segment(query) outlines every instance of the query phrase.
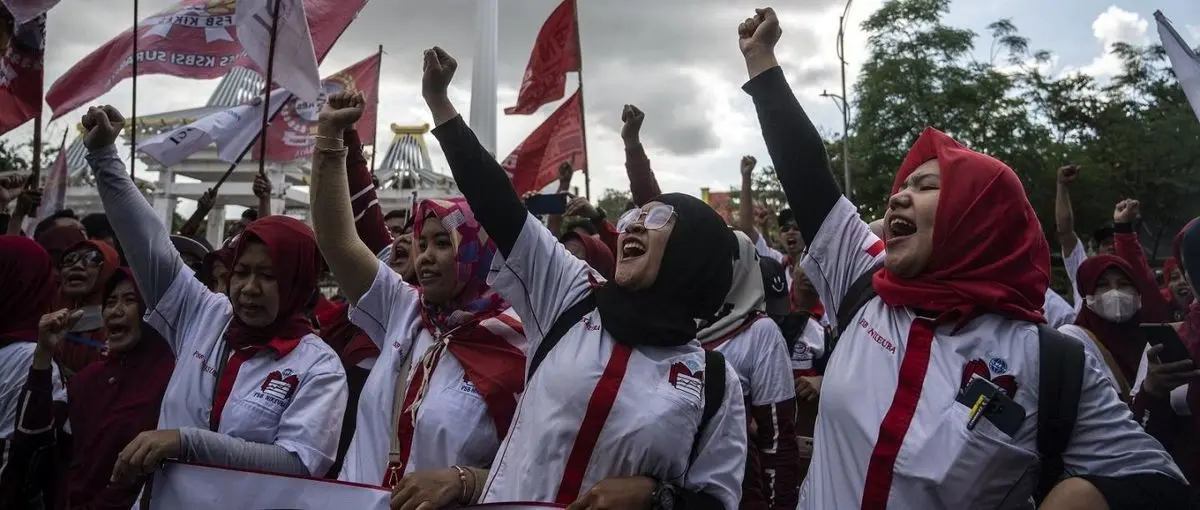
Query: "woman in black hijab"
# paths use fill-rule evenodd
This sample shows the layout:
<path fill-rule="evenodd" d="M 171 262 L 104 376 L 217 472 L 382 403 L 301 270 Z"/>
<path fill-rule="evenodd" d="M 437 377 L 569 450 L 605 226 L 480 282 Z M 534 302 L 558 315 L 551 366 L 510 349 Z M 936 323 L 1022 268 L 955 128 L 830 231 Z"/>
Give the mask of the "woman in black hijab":
<path fill-rule="evenodd" d="M 552 233 L 526 212 L 503 169 L 476 139 L 445 94 L 457 65 L 441 48 L 426 50 L 423 89 L 437 126 L 433 132 L 445 152 L 454 177 L 476 217 L 500 250 L 488 282 L 516 309 L 526 328 L 529 377 L 511 426 L 490 471 L 462 468 L 459 487 L 420 498 L 440 507 L 461 494 L 460 503 L 519 501 L 556 503 L 574 510 L 602 508 L 737 508 L 746 456 L 746 420 L 739 379 L 720 355 L 707 355 L 696 339 L 696 330 L 718 317 L 731 284 L 736 237 L 715 212 L 700 200 L 681 194 L 665 194 L 624 214 L 618 222 L 618 259 L 613 280 L 607 282 L 559 244 Z"/>

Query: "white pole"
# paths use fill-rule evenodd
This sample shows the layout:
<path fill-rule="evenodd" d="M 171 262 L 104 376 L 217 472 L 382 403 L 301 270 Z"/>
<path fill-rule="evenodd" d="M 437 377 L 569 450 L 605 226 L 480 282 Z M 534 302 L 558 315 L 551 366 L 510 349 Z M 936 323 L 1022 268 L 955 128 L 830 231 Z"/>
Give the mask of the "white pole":
<path fill-rule="evenodd" d="M 473 69 L 469 124 L 483 146 L 492 154 L 496 154 L 497 136 L 497 79 L 496 64 L 498 53 L 499 0 L 477 0 L 477 40 Z"/>

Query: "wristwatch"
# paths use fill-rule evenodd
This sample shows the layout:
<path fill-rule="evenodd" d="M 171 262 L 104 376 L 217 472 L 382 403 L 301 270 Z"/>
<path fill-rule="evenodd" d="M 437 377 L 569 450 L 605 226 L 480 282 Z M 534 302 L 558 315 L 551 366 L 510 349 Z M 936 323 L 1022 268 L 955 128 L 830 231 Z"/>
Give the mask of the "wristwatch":
<path fill-rule="evenodd" d="M 651 493 L 651 510 L 675 510 L 677 499 L 677 495 L 675 486 L 665 481 L 658 481 Z"/>

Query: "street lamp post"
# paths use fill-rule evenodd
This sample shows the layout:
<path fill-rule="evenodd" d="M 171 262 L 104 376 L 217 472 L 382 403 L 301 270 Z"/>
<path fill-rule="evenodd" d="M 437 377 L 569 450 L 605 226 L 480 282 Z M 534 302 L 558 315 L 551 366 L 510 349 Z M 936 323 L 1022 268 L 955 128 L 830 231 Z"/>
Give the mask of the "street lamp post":
<path fill-rule="evenodd" d="M 847 92 L 846 69 L 847 65 L 844 48 L 845 26 L 849 10 L 853 0 L 847 0 L 843 13 L 839 20 L 839 29 L 837 37 L 837 54 L 841 68 L 841 110 L 843 118 L 843 149 L 844 192 L 847 198 L 851 198 L 852 194 L 851 177 L 849 161 L 849 146 L 848 141 L 849 119 L 849 108 Z M 837 97 L 839 96 L 822 93 L 823 96 Z"/>

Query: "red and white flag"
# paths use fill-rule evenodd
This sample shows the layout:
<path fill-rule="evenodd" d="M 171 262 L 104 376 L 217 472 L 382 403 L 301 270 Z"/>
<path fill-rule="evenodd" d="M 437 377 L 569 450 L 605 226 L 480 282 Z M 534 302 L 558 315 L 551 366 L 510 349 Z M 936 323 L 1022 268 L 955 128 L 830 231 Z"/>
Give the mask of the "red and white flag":
<path fill-rule="evenodd" d="M 314 146 L 318 116 L 328 96 L 341 91 L 362 92 L 366 103 L 363 115 L 356 124 L 361 140 L 370 144 L 375 138 L 378 107 L 378 87 L 381 55 L 377 53 L 323 80 L 322 84 L 323 90 L 317 101 L 312 102 L 296 99 L 288 102 L 270 125 L 264 138 L 267 142 L 266 160 L 276 162 L 286 162 L 310 157 Z"/>
<path fill-rule="evenodd" d="M 0 134 L 8 132 L 40 114 L 43 88 L 43 63 L 46 16 L 41 16 L 33 21 L 17 26 L 10 41 L 8 49 L 0 60 Z"/>
<path fill-rule="evenodd" d="M 304 101 L 316 102 L 320 93 L 320 76 L 302 0 L 280 0 L 277 13 L 272 12 L 276 0 L 239 0 L 235 20 L 238 38 L 246 53 L 260 69 L 268 69 L 271 50 L 272 27 L 275 27 L 275 46 L 272 78 L 274 82 Z"/>
<path fill-rule="evenodd" d="M 27 23 L 44 14 L 60 2 L 60 0 L 3 0 L 3 5 L 9 11 L 13 18 L 15 25 Z"/>
<path fill-rule="evenodd" d="M 1168 57 L 1175 75 L 1186 97 L 1198 119 L 1200 119 L 1200 58 L 1182 38 L 1160 10 L 1153 13 L 1157 23 L 1157 28 L 1165 52 Z"/>
<path fill-rule="evenodd" d="M 262 71 L 245 52 L 236 38 L 235 9 L 242 2 L 199 0 L 180 0 L 177 5 L 141 21 L 135 31 L 139 40 L 138 71 L 140 75 L 162 74 L 192 79 L 210 79 L 224 76 L 234 67 L 245 67 Z M 132 30 L 127 30 L 94 51 L 61 76 L 47 91 L 46 101 L 57 118 L 92 100 L 111 89 L 116 84 L 132 75 L 132 48 L 135 35 Z M 304 0 L 304 6 L 317 60 L 321 61 L 337 39 L 364 6 L 368 0 Z"/>
<path fill-rule="evenodd" d="M 64 136 L 62 143 L 54 161 L 51 166 L 45 182 L 41 204 L 37 216 L 39 221 L 65 208 L 68 170 L 67 159 L 67 149 Z"/>
<path fill-rule="evenodd" d="M 505 113 L 509 115 L 519 114 L 526 115 L 536 112 L 541 106 L 561 99 L 565 95 L 566 73 L 580 71 L 580 64 L 575 9 L 575 0 L 564 0 L 552 13 L 544 23 L 535 42 L 521 85 L 516 105 L 505 109 Z"/>
<path fill-rule="evenodd" d="M 582 110 L 583 105 L 578 91 L 565 101 L 502 162 L 502 166 L 508 175 L 518 195 L 531 191 L 540 190 L 557 179 L 557 169 L 565 161 L 569 161 L 575 169 L 586 169 L 587 165 L 584 141 Z"/>

